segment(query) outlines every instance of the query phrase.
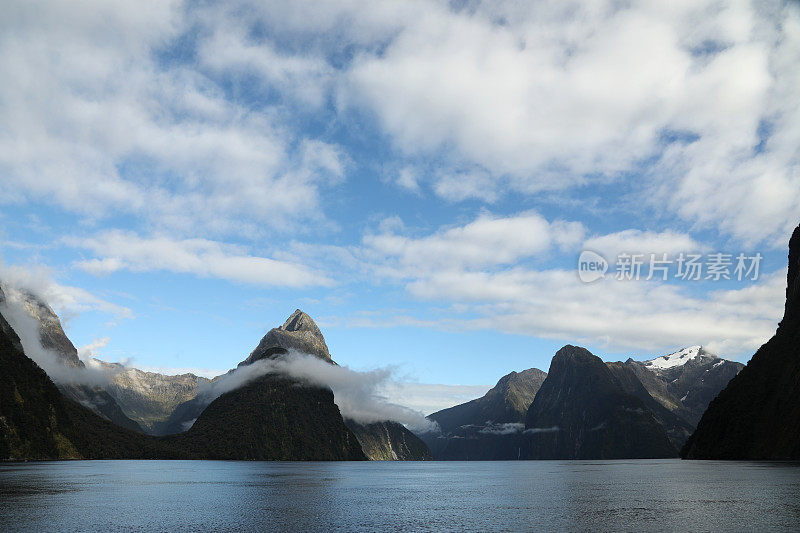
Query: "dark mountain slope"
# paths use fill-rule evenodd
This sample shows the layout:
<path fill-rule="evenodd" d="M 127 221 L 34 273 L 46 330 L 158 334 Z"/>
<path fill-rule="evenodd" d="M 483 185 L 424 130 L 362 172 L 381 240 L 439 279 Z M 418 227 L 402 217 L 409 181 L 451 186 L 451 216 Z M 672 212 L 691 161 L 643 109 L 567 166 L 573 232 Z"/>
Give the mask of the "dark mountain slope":
<path fill-rule="evenodd" d="M 513 372 L 501 378 L 496 385 L 482 397 L 465 403 L 433 413 L 427 417 L 437 422 L 444 434 L 451 433 L 466 425 L 485 426 L 489 421 L 497 424 L 508 423 L 519 423 L 524 422 L 525 415 L 537 392 L 548 374 L 538 369 L 532 368 L 518 373 Z"/>
<path fill-rule="evenodd" d="M 670 442 L 664 429 L 642 400 L 627 392 L 603 361 L 583 348 L 566 345 L 555 354 L 546 378 L 527 413 L 525 434 L 529 436 L 523 454 L 526 459 L 594 459 L 671 457 L 678 454 Z"/>
<path fill-rule="evenodd" d="M 681 448 L 694 430 L 694 426 L 683 418 L 668 409 L 654 399 L 644 386 L 635 372 L 628 364 L 619 362 L 608 362 L 606 364 L 625 392 L 634 396 L 641 400 L 652 413 L 665 430 L 676 450 Z"/>
<path fill-rule="evenodd" d="M 36 460 L 78 458 L 166 458 L 181 457 L 180 452 L 167 443 L 160 442 L 140 433 L 120 428 L 80 405 L 64 397 L 40 367 L 25 355 L 18 337 L 4 317 L 0 314 L 0 368 L 4 369 L 0 377 L 0 460 Z"/>
<path fill-rule="evenodd" d="M 77 349 L 65 334 L 60 320 L 50 306 L 33 294 L 29 292 L 15 290 L 21 307 L 28 316 L 36 321 L 41 349 L 48 351 L 52 360 L 51 366 L 62 365 L 70 371 L 60 373 L 74 376 L 74 380 L 70 381 L 65 378 L 55 384 L 65 396 L 91 410 L 102 417 L 128 429 L 141 431 L 141 427 L 124 413 L 114 398 L 102 387 L 81 382 L 81 374 L 87 371 L 84 362 L 79 358 Z M 5 293 L 0 289 L 0 308 L 8 304 Z M 49 372 L 51 367 L 46 366 Z"/>
<path fill-rule="evenodd" d="M 222 395 L 206 407 L 189 430 L 185 433 L 164 439 L 180 445 L 192 456 L 210 459 L 278 460 L 361 460 L 366 459 L 354 434 L 346 427 L 330 390 L 316 387 L 301 386 L 290 380 L 272 376 L 264 376 L 244 386 Z"/>
<path fill-rule="evenodd" d="M 366 424 L 361 424 L 350 419 L 345 419 L 346 424 L 357 438 L 365 455 L 371 460 L 432 460 L 433 456 L 424 442 L 401 424 L 391 421 L 377 422 Z"/>
<path fill-rule="evenodd" d="M 682 452 L 683 457 L 693 459 L 800 459 L 800 225 L 790 239 L 785 310 L 784 316 L 774 336 L 758 350 L 746 366 L 710 404 Z"/>

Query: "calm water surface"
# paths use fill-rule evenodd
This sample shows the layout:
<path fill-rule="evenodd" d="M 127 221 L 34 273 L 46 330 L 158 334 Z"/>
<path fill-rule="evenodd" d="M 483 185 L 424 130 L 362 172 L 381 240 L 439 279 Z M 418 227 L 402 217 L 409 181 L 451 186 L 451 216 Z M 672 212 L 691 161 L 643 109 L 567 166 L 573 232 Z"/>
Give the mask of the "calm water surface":
<path fill-rule="evenodd" d="M 0 531 L 108 531 L 269 530 L 320 531 L 387 530 L 422 531 L 438 530 L 471 531 L 580 530 L 800 530 L 800 464 L 776 463 L 683 462 L 678 460 L 640 460 L 632 461 L 597 461 L 294 463 L 189 461 L 96 461 L 0 464 Z"/>

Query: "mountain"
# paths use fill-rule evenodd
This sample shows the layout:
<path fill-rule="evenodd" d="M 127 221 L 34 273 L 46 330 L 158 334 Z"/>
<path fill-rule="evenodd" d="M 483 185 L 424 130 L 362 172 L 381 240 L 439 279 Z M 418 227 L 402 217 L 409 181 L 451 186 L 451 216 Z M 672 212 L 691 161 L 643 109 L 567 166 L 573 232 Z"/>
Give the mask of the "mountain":
<path fill-rule="evenodd" d="M 0 291 L 0 307 L 6 310 L 6 316 L 15 319 L 16 327 L 26 329 L 34 342 L 38 342 L 41 352 L 40 362 L 49 364 L 44 368 L 61 376 L 56 385 L 65 396 L 93 411 L 100 416 L 122 427 L 137 431 L 143 431 L 139 424 L 126 415 L 114 398 L 87 373 L 84 362 L 79 358 L 77 350 L 65 333 L 60 320 L 50 306 L 30 292 L 6 288 L 10 291 L 9 296 L 14 302 L 8 301 L 4 291 Z M 19 316 L 11 306 L 18 304 L 27 316 Z M 64 371 L 58 368 L 59 365 L 66 367 Z"/>
<path fill-rule="evenodd" d="M 560 349 L 553 357 L 547 377 L 535 397 L 527 413 L 524 434 L 528 436 L 522 456 L 531 459 L 595 459 L 672 457 L 677 455 L 677 451 L 653 413 L 641 399 L 629 393 L 603 361 L 583 348 L 567 345 Z"/>
<path fill-rule="evenodd" d="M 271 329 L 263 338 L 247 359 L 239 364 L 239 366 L 251 364 L 257 360 L 270 357 L 277 354 L 286 354 L 290 349 L 316 356 L 328 362 L 332 362 L 327 345 L 319 328 L 310 316 L 298 309 L 280 327 Z"/>
<path fill-rule="evenodd" d="M 141 370 L 113 363 L 93 359 L 88 361 L 89 366 L 102 370 L 110 376 L 109 382 L 105 385 L 105 389 L 114 399 L 127 416 L 136 421 L 147 433 L 155 435 L 165 434 L 162 429 L 168 422 L 172 414 L 179 405 L 195 398 L 200 387 L 211 382 L 211 380 L 188 373 L 177 375 L 165 375 Z"/>
<path fill-rule="evenodd" d="M 0 367 L 3 371 L 0 381 L 0 460 L 23 460 L 127 458 L 181 458 L 180 451 L 172 448 L 170 443 L 161 442 L 140 433 L 119 427 L 63 395 L 39 366 L 26 356 L 19 337 L 0 312 Z"/>
<path fill-rule="evenodd" d="M 210 459 L 264 460 L 362 460 L 366 458 L 357 439 L 345 424 L 328 388 L 299 386 L 295 381 L 268 374 L 220 396 L 205 408 L 187 432 L 164 438 L 167 442 L 173 442 L 186 449 L 189 455 Z"/>
<path fill-rule="evenodd" d="M 442 432 L 446 434 L 451 433 L 466 425 L 484 426 L 488 423 L 519 423 L 524 422 L 525 415 L 537 392 L 548 374 L 538 369 L 532 368 L 521 372 L 512 372 L 501 378 L 494 387 L 487 392 L 484 396 L 456 406 L 441 410 L 432 414 L 427 417 L 437 422 Z"/>
<path fill-rule="evenodd" d="M 433 456 L 424 442 L 401 424 L 389 421 L 362 424 L 350 419 L 345 419 L 346 424 L 356 437 L 365 455 L 371 460 L 432 460 Z"/>
<path fill-rule="evenodd" d="M 353 460 L 365 458 L 357 439 L 345 425 L 328 389 L 316 387 L 299 387 L 295 382 L 274 376 L 264 376 L 218 397 L 207 406 L 189 431 L 169 437 L 154 437 L 120 427 L 64 396 L 40 367 L 26 355 L 19 337 L 0 311 L 0 368 L 4 369 L 0 381 L 0 460 L 95 459 L 248 459 L 271 460 Z"/>
<path fill-rule="evenodd" d="M 639 398 L 653 414 L 658 422 L 665 430 L 673 446 L 678 450 L 683 446 L 695 428 L 693 424 L 655 400 L 633 369 L 634 365 L 630 362 L 623 363 L 619 362 L 607 362 L 606 365 L 612 373 L 625 392 Z"/>
<path fill-rule="evenodd" d="M 757 350 L 745 367 L 709 405 L 693 434 L 681 452 L 682 457 L 692 459 L 740 459 L 745 460 L 800 459 L 800 225 L 790 238 L 789 247 L 785 312 L 774 336 Z"/>
<path fill-rule="evenodd" d="M 668 409 L 688 421 L 695 427 L 710 403 L 742 369 L 744 365 L 740 363 L 723 359 L 699 346 L 692 346 L 667 355 L 643 362 L 629 360 L 625 363 L 635 373 L 652 397 Z"/>
<path fill-rule="evenodd" d="M 229 426 L 232 415 L 219 408 L 210 408 L 225 398 L 226 409 L 243 409 L 237 424 L 248 423 L 266 402 L 272 410 L 285 409 L 287 413 L 304 416 L 303 421 L 324 412 L 308 430 L 327 435 L 326 442 L 349 457 L 364 459 L 365 454 L 370 459 L 422 460 L 431 458 L 430 452 L 421 440 L 401 424 L 385 421 L 362 425 L 350 420 L 344 421 L 333 399 L 330 389 L 296 382 L 268 374 L 243 387 L 225 394 L 209 405 L 210 398 L 202 394 L 179 404 L 167 419 L 152 426 L 154 434 L 166 435 L 185 434 L 190 441 L 200 430 L 205 440 L 229 437 L 222 433 L 214 433 L 216 425 L 225 428 Z M 238 371 L 260 360 L 279 358 L 290 350 L 310 353 L 331 364 L 336 364 L 331 358 L 322 333 L 311 317 L 298 308 L 281 327 L 271 329 L 247 358 L 236 367 Z M 288 449 L 307 450 L 301 434 L 294 434 L 278 415 L 271 412 L 262 414 L 283 432 L 290 434 L 296 445 L 288 444 L 285 438 L 278 444 L 270 444 L 271 449 L 284 451 Z M 238 429 L 230 435 L 230 446 L 235 446 Z M 359 451 L 359 457 L 349 448 L 354 442 Z M 250 428 L 248 434 L 259 434 L 263 430 Z M 252 394 L 251 387 L 259 388 L 261 395 Z M 314 401 L 318 407 L 312 409 Z"/>
<path fill-rule="evenodd" d="M 504 376 L 483 397 L 430 414 L 428 418 L 438 423 L 440 432 L 427 432 L 419 435 L 431 451 L 436 460 L 498 460 L 518 458 L 520 445 L 515 440 L 524 427 L 525 414 L 547 374 L 535 367 L 521 372 L 512 372 Z"/>

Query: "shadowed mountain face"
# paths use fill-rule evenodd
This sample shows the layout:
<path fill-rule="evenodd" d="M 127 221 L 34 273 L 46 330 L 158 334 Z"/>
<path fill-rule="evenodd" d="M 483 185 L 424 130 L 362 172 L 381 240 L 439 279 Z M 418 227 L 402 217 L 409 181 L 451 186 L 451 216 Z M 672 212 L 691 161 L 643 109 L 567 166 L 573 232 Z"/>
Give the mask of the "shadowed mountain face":
<path fill-rule="evenodd" d="M 745 365 L 720 358 L 697 345 L 669 355 L 645 362 L 629 360 L 624 364 L 633 371 L 650 394 L 655 399 L 663 406 L 687 421 L 695 427 L 710 403 L 717 395 Z M 665 358 L 681 357 L 685 358 L 672 365 L 662 363 L 661 367 L 651 363 L 660 362 Z"/>
<path fill-rule="evenodd" d="M 437 422 L 443 433 L 451 433 L 466 425 L 483 426 L 490 422 L 498 424 L 507 423 L 520 423 L 524 422 L 525 415 L 537 392 L 546 378 L 547 374 L 539 369 L 533 368 L 519 372 L 513 372 L 501 378 L 496 385 L 482 397 L 465 403 L 433 413 L 427 417 Z"/>
<path fill-rule="evenodd" d="M 178 405 L 167 420 L 154 424 L 153 433 L 164 435 L 184 434 L 190 443 L 202 435 L 201 441 L 216 440 L 230 441 L 224 450 L 234 449 L 250 458 L 256 458 L 260 451 L 236 447 L 241 444 L 236 435 L 243 432 L 253 441 L 261 439 L 271 453 L 284 453 L 293 449 L 302 454 L 310 450 L 309 442 L 325 450 L 324 442 L 331 446 L 339 458 L 370 459 L 422 460 L 430 458 L 430 453 L 424 443 L 402 425 L 388 421 L 361 425 L 349 420 L 345 426 L 330 389 L 312 386 L 272 375 L 268 375 L 221 396 L 209 405 L 207 396 L 200 395 Z M 281 327 L 270 330 L 247 359 L 238 365 L 239 369 L 265 358 L 279 358 L 290 350 L 311 350 L 312 354 L 333 365 L 322 333 L 311 318 L 297 309 Z M 291 413 L 302 418 L 302 424 L 290 425 Z M 250 427 L 257 420 L 269 420 L 269 426 Z M 236 424 L 236 430 L 228 436 L 231 424 Z M 224 454 L 214 453 L 213 457 L 226 458 Z M 320 436 L 324 437 L 323 441 L 315 443 Z M 358 454 L 354 453 L 353 444 L 358 450 Z M 221 401 L 225 407 L 219 407 Z"/>
<path fill-rule="evenodd" d="M 250 364 L 262 358 L 268 358 L 278 354 L 285 354 L 291 349 L 317 356 L 322 359 L 331 362 L 331 357 L 321 331 L 311 317 L 298 309 L 287 320 L 282 326 L 270 330 L 262 339 L 258 346 L 240 366 Z"/>
<path fill-rule="evenodd" d="M 634 396 L 641 400 L 648 409 L 652 412 L 656 419 L 665 430 L 676 450 L 680 449 L 694 430 L 694 426 L 689 422 L 654 399 L 634 371 L 630 362 L 623 363 L 619 362 L 610 362 L 605 363 L 625 392 Z M 643 372 L 650 372 L 648 369 Z"/>
<path fill-rule="evenodd" d="M 182 454 L 168 443 L 164 443 L 142 434 L 119 427 L 62 395 L 43 370 L 25 355 L 18 336 L 0 313 L 0 366 L 3 370 L 0 380 L 0 460 L 38 460 L 76 458 L 180 458 Z"/>
<path fill-rule="evenodd" d="M 682 457 L 693 459 L 800 459 L 800 225 L 790 239 L 785 314 L 774 336 L 758 350 L 746 366 L 710 404 L 701 419 L 695 432 L 682 450 Z"/>
<path fill-rule="evenodd" d="M 390 421 L 361 424 L 350 419 L 345 419 L 346 424 L 356 436 L 365 455 L 371 460 L 432 460 L 433 456 L 424 442 L 401 424 Z"/>
<path fill-rule="evenodd" d="M 555 354 L 547 376 L 526 415 L 525 444 L 522 454 L 525 459 L 597 459 L 674 457 L 678 452 L 670 442 L 665 431 L 652 412 L 641 399 L 629 393 L 603 361 L 583 348 L 566 345 Z"/>
<path fill-rule="evenodd" d="M 47 350 L 54 358 L 54 363 L 73 370 L 73 374 L 77 377 L 86 369 L 84 362 L 79 358 L 77 350 L 63 330 L 60 319 L 48 305 L 36 296 L 28 292 L 18 291 L 22 306 L 27 314 L 38 323 L 38 336 L 42 349 Z M 103 387 L 74 381 L 59 381 L 56 385 L 65 396 L 91 410 L 102 417 L 122 427 L 137 431 L 143 430 L 138 423 L 126 415 L 114 398 Z M 6 295 L 0 291 L 0 304 L 6 304 Z"/>
<path fill-rule="evenodd" d="M 178 443 L 189 455 L 211 459 L 263 460 L 362 460 L 366 459 L 357 439 L 345 424 L 329 390 L 317 387 L 301 386 L 292 381 L 274 376 L 263 376 L 244 386 L 222 395 L 206 407 L 189 430 L 179 435 L 164 438 L 169 442 Z"/>

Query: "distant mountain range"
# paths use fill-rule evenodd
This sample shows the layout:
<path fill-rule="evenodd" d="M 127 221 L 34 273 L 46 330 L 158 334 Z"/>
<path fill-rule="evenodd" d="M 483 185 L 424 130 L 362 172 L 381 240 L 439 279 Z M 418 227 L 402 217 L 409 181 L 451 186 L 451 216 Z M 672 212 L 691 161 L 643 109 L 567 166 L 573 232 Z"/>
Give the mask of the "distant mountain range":
<path fill-rule="evenodd" d="M 505 375 L 484 397 L 431 414 L 428 418 L 437 422 L 441 431 L 421 435 L 437 459 L 464 460 L 575 458 L 675 457 L 692 432 L 706 406 L 744 365 L 720 358 L 697 345 L 646 361 L 604 362 L 584 349 L 566 345 L 553 358 L 549 374 L 534 368 Z"/>
<path fill-rule="evenodd" d="M 428 415 L 440 428 L 417 436 L 400 423 L 388 421 L 360 421 L 343 418 L 328 387 L 310 385 L 274 372 L 257 372 L 233 386 L 221 386 L 239 373 L 258 369 L 262 361 L 278 361 L 297 349 L 335 366 L 320 329 L 309 316 L 297 309 L 281 327 L 271 329 L 237 368 L 212 380 L 191 375 L 165 376 L 94 360 L 83 364 L 55 314 L 46 304 L 29 293 L 13 293 L 13 301 L 0 289 L 0 459 L 119 458 L 177 458 L 321 460 L 498 459 L 597 459 L 677 457 L 725 459 L 800 459 L 800 226 L 790 240 L 785 312 L 774 337 L 760 348 L 746 366 L 720 358 L 697 345 L 645 361 L 605 362 L 584 348 L 566 345 L 555 353 L 547 373 L 534 368 L 506 375 L 483 397 Z M 35 342 L 24 347 L 16 329 L 28 332 L 33 327 Z M 56 386 L 44 371 L 60 377 Z M 23 316 L 15 313 L 12 303 L 24 309 Z"/>
<path fill-rule="evenodd" d="M 0 396 L 15 400 L 0 402 L 1 459 L 83 458 L 185 458 L 275 460 L 358 460 L 362 459 L 397 460 L 431 459 L 431 454 L 423 442 L 401 424 L 388 421 L 365 423 L 343 419 L 329 388 L 308 385 L 274 374 L 261 375 L 221 394 L 209 396 L 202 393 L 223 376 L 210 380 L 190 374 L 167 376 L 91 359 L 88 366 L 81 361 L 51 308 L 31 294 L 20 294 L 25 312 L 34 319 L 43 354 L 38 358 L 56 374 L 63 368 L 73 369 L 59 378 L 58 390 L 44 373 L 24 353 L 19 338 L 3 317 L 3 356 L 10 361 L 6 367 L 20 372 L 7 374 Z M 302 349 L 333 365 L 321 331 L 309 316 L 297 309 L 281 327 L 270 330 L 239 368 L 286 354 L 288 350 Z M 9 314 L 4 293 L 0 290 L 0 307 Z M 83 383 L 103 377 L 102 385 Z M 24 395 L 33 391 L 32 397 L 26 400 Z M 59 414 L 48 418 L 46 412 Z"/>

